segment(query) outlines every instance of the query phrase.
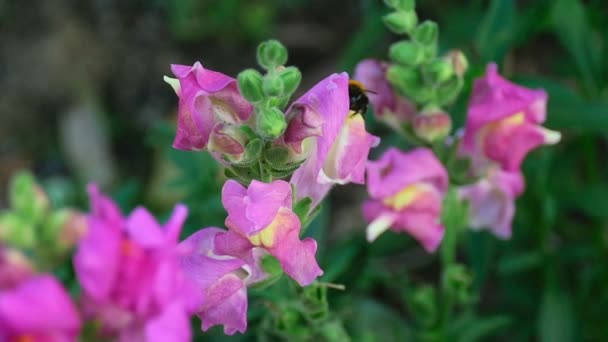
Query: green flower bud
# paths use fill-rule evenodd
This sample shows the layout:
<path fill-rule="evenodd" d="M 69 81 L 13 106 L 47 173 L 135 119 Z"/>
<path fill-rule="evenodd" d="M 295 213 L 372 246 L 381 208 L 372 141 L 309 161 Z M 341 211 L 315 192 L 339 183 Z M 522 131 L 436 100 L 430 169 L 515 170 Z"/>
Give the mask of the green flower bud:
<path fill-rule="evenodd" d="M 33 175 L 27 171 L 22 171 L 11 178 L 9 200 L 12 208 L 33 223 L 41 220 L 49 209 L 50 205 L 48 198 L 42 189 L 38 185 Z"/>
<path fill-rule="evenodd" d="M 438 27 L 436 23 L 431 21 L 427 20 L 417 27 L 413 34 L 414 40 L 424 45 L 431 45 L 436 43 L 438 36 Z"/>
<path fill-rule="evenodd" d="M 425 111 L 416 116 L 413 121 L 413 130 L 417 137 L 428 143 L 432 143 L 444 140 L 450 132 L 452 124 L 451 117 L 446 113 L 437 108 L 433 110 Z"/>
<path fill-rule="evenodd" d="M 415 0 L 384 0 L 385 4 L 389 7 L 403 11 L 413 11 L 415 7 Z"/>
<path fill-rule="evenodd" d="M 452 66 L 456 75 L 459 77 L 463 77 L 468 68 L 468 61 L 466 57 L 462 51 L 458 50 L 453 50 L 448 52 L 445 58 Z"/>
<path fill-rule="evenodd" d="M 284 83 L 281 77 L 274 75 L 268 75 L 264 78 L 263 85 L 263 90 L 266 95 L 270 97 L 278 97 L 283 96 L 285 89 Z"/>
<path fill-rule="evenodd" d="M 456 264 L 457 265 L 452 265 L 444 271 L 442 278 L 442 284 L 449 296 L 456 299 L 457 302 L 462 303 L 468 303 L 472 298 L 472 294 L 470 291 L 473 280 L 473 277 L 471 273 L 464 265 Z"/>
<path fill-rule="evenodd" d="M 383 17 L 383 20 L 386 26 L 393 32 L 399 34 L 409 33 L 413 31 L 416 27 L 418 20 L 417 16 L 415 11 L 400 11 L 391 13 Z"/>
<path fill-rule="evenodd" d="M 250 103 L 257 103 L 264 99 L 263 88 L 263 77 L 257 70 L 251 69 L 247 69 L 238 74 L 237 79 L 240 92 L 246 100 L 247 99 Z"/>
<path fill-rule="evenodd" d="M 281 136 L 284 132 L 287 126 L 284 114 L 280 110 L 276 108 L 263 109 L 256 113 L 256 130 L 259 136 L 265 139 L 269 140 L 273 140 Z"/>
<path fill-rule="evenodd" d="M 454 70 L 452 66 L 447 60 L 438 59 L 433 61 L 426 67 L 426 71 L 430 76 L 434 83 L 441 83 L 446 81 L 450 79 L 454 74 Z"/>
<path fill-rule="evenodd" d="M 425 285 L 415 289 L 413 293 L 408 298 L 408 305 L 416 320 L 424 327 L 430 327 L 434 325 L 438 318 L 438 315 L 436 302 L 437 298 L 435 288 L 431 286 Z"/>
<path fill-rule="evenodd" d="M 278 74 L 280 78 L 283 82 L 284 88 L 283 94 L 286 96 L 291 96 L 297 89 L 301 81 L 302 77 L 301 73 L 298 68 L 291 66 L 293 67 L 288 67 L 280 71 Z"/>
<path fill-rule="evenodd" d="M 266 69 L 273 69 L 277 67 L 286 63 L 288 54 L 286 48 L 279 41 L 275 40 L 269 40 L 262 43 L 258 46 L 257 53 L 257 59 L 259 64 Z"/>
<path fill-rule="evenodd" d="M 36 236 L 32 223 L 27 221 L 19 215 L 13 212 L 5 212 L 0 215 L 0 241 L 4 242 L 9 245 L 20 248 L 29 249 L 34 247 Z"/>
<path fill-rule="evenodd" d="M 424 58 L 424 47 L 414 42 L 410 41 L 401 41 L 391 45 L 389 49 L 389 57 L 395 62 L 406 65 L 414 66 L 418 65 L 423 62 Z"/>

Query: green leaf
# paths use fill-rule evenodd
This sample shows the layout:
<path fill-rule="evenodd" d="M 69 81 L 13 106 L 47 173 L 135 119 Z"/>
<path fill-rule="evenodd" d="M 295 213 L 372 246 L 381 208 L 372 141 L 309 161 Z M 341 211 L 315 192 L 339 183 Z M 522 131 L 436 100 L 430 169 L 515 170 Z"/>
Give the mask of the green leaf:
<path fill-rule="evenodd" d="M 477 317 L 471 319 L 471 321 L 461 329 L 460 328 L 458 342 L 470 342 L 490 340 L 489 337 L 507 327 L 511 324 L 511 318 L 507 316 L 493 316 L 481 318 Z"/>
<path fill-rule="evenodd" d="M 492 60 L 501 61 L 504 57 L 510 47 L 515 35 L 515 24 L 516 10 L 513 0 L 492 0 L 490 6 L 477 31 L 477 35 L 475 41 L 477 48 L 484 61 L 490 61 Z"/>
<path fill-rule="evenodd" d="M 566 342 L 575 341 L 575 327 L 573 307 L 568 293 L 558 288 L 551 286 L 544 293 L 539 315 L 538 324 L 538 332 L 540 337 L 540 341 L 545 342 Z"/>
<path fill-rule="evenodd" d="M 594 76 L 600 73 L 600 67 L 602 62 L 601 55 L 601 45 L 596 38 L 587 18 L 583 4 L 577 0 L 559 0 L 554 2 L 552 13 L 552 18 L 553 28 L 560 41 L 568 51 L 573 58 L 587 90 L 595 94 L 598 90 L 597 83 Z"/>

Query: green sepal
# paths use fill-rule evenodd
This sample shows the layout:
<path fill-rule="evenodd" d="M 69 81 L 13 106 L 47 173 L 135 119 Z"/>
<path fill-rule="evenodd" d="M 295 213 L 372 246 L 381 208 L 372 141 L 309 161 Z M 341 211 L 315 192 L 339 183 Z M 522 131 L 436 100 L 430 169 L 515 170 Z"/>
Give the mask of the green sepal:
<path fill-rule="evenodd" d="M 463 79 L 453 75 L 450 79 L 443 83 L 437 88 L 436 93 L 438 104 L 442 106 L 450 104 L 456 100 L 462 89 L 464 83 Z"/>
<path fill-rule="evenodd" d="M 425 71 L 429 76 L 433 83 L 442 83 L 447 81 L 455 75 L 454 70 L 450 62 L 442 59 L 436 59 L 431 62 L 425 67 Z"/>
<path fill-rule="evenodd" d="M 413 33 L 414 40 L 424 45 L 434 45 L 437 43 L 438 33 L 438 27 L 436 23 L 428 20 L 426 20 L 417 27 Z"/>
<path fill-rule="evenodd" d="M 436 289 L 432 286 L 424 285 L 414 289 L 413 292 L 406 297 L 408 306 L 413 315 L 415 320 L 423 327 L 428 328 L 432 327 L 438 321 L 439 315 L 437 308 L 437 296 Z"/>
<path fill-rule="evenodd" d="M 306 197 L 302 199 L 298 201 L 297 201 L 293 207 L 293 212 L 297 215 L 300 220 L 300 222 L 304 222 L 307 218 L 308 214 L 310 211 L 312 203 L 312 199 L 310 197 Z"/>
<path fill-rule="evenodd" d="M 239 90 L 245 99 L 251 103 L 258 103 L 264 99 L 263 82 L 263 77 L 257 70 L 251 69 L 247 69 L 239 73 L 237 77 Z"/>
<path fill-rule="evenodd" d="M 404 34 L 412 32 L 415 29 L 418 19 L 415 11 L 398 11 L 387 14 L 383 17 L 383 21 L 388 28 L 388 29 L 397 34 Z"/>
<path fill-rule="evenodd" d="M 282 166 L 289 162 L 289 152 L 286 147 L 278 146 L 273 147 L 267 148 L 264 152 L 264 157 L 270 166 L 276 169 L 280 170 Z"/>
<path fill-rule="evenodd" d="M 240 167 L 249 167 L 255 164 L 259 161 L 263 148 L 263 143 L 260 138 L 256 138 L 251 140 L 246 144 L 244 152 L 240 160 L 236 161 L 225 160 L 232 165 Z"/>
<path fill-rule="evenodd" d="M 283 92 L 284 96 L 289 97 L 296 91 L 300 84 L 302 77 L 301 73 L 298 68 L 291 66 L 279 71 L 278 75 L 283 82 L 284 89 Z"/>
<path fill-rule="evenodd" d="M 410 66 L 414 66 L 418 65 L 424 61 L 424 47 L 417 43 L 412 41 L 401 41 L 391 45 L 389 49 L 389 56 L 391 60 L 397 63 L 406 65 Z"/>
<path fill-rule="evenodd" d="M 384 3 L 389 7 L 403 11 L 413 11 L 415 8 L 415 0 L 384 0 Z"/>
<path fill-rule="evenodd" d="M 263 84 L 263 91 L 266 96 L 271 97 L 281 97 L 285 95 L 285 86 L 282 78 L 277 75 L 269 74 L 264 77 Z"/>
<path fill-rule="evenodd" d="M 252 289 L 257 290 L 262 290 L 272 285 L 278 281 L 284 273 L 282 267 L 280 263 L 274 256 L 268 254 L 261 257 L 260 265 L 264 272 L 265 272 L 269 275 L 262 281 L 248 286 Z"/>

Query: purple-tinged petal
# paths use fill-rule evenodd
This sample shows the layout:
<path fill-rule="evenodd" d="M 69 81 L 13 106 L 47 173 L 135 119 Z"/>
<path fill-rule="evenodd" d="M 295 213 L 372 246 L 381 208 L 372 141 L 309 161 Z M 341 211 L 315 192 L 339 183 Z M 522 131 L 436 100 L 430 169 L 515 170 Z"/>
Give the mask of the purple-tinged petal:
<path fill-rule="evenodd" d="M 374 110 L 374 114 L 380 119 L 386 121 L 397 128 L 404 123 L 411 121 L 416 114 L 416 108 L 414 104 L 405 98 L 397 95 L 386 78 L 386 71 L 389 65 L 389 63 L 371 59 L 367 59 L 362 61 L 356 66 L 354 78 L 362 83 L 370 91 L 366 94 Z"/>
<path fill-rule="evenodd" d="M 458 191 L 461 198 L 469 200 L 470 204 L 470 222 L 471 228 L 475 230 L 488 229 L 498 237 L 503 239 L 507 239 L 511 237 L 511 226 L 515 211 L 515 199 L 523 192 L 524 186 L 524 179 L 520 172 L 507 172 L 495 169 L 490 171 L 487 177 L 474 184 L 463 187 Z"/>
<path fill-rule="evenodd" d="M 299 235 L 301 226 L 298 217 L 287 208 L 282 208 L 272 223 L 257 235 L 250 237 L 251 242 L 255 245 L 266 248 L 270 253 L 278 259 L 284 271 L 301 285 L 304 286 L 311 284 L 317 277 L 323 274 L 316 261 L 315 256 L 317 245 L 315 240 L 310 238 L 300 240 Z"/>
<path fill-rule="evenodd" d="M 507 170 L 514 171 L 518 168 L 528 152 L 542 144 L 553 144 L 558 142 L 560 138 L 559 133 L 547 130 L 539 126 L 545 121 L 547 96 L 546 92 L 541 89 L 531 89 L 516 85 L 503 78 L 498 74 L 496 64 L 489 64 L 485 76 L 475 81 L 473 90 L 469 105 L 461 152 L 472 157 L 477 168 L 484 167 L 484 161 L 493 160 Z"/>
<path fill-rule="evenodd" d="M 302 153 L 302 142 L 305 138 L 314 136 L 319 137 L 323 134 L 322 126 L 324 119 L 320 114 L 309 106 L 295 103 L 292 107 L 288 117 L 289 122 L 284 135 L 284 142 L 293 148 L 298 153 Z"/>
<path fill-rule="evenodd" d="M 270 224 L 281 207 L 291 207 L 292 203 L 291 188 L 288 182 L 279 180 L 268 183 L 260 182 L 256 180 L 252 181 L 248 189 L 246 189 L 235 181 L 230 180 L 225 183 L 222 192 L 222 201 L 228 213 L 226 224 L 229 228 L 237 230 L 246 236 L 255 234 Z"/>
<path fill-rule="evenodd" d="M 130 239 L 137 244 L 145 248 L 157 248 L 161 246 L 165 243 L 165 238 L 161 227 L 154 217 L 143 207 L 138 207 L 129 216 L 126 223 L 126 231 Z"/>
<path fill-rule="evenodd" d="M 178 124 L 176 135 L 173 145 L 176 149 L 193 150 L 199 150 L 206 147 L 212 130 L 216 123 L 225 123 L 234 124 L 248 120 L 252 112 L 253 108 L 239 93 L 236 80 L 221 73 L 205 69 L 197 62 L 194 66 L 172 65 L 172 71 L 179 81 L 179 101 Z"/>
<path fill-rule="evenodd" d="M 376 146 L 379 142 L 379 138 L 368 133 L 365 129 L 365 123 L 363 118 L 359 113 L 348 118 L 333 145 L 322 168 L 320 181 L 324 183 L 346 184 L 352 182 L 358 184 L 365 184 L 365 169 L 371 147 Z"/>
<path fill-rule="evenodd" d="M 94 217 L 90 217 L 88 231 L 82 240 L 79 243 L 73 259 L 76 275 L 85 293 L 95 299 L 100 301 L 106 299 L 113 287 L 118 276 L 119 269 L 120 265 L 122 232 L 115 229 L 99 218 Z"/>
<path fill-rule="evenodd" d="M 202 321 L 202 330 L 205 331 L 211 327 L 217 325 L 224 325 L 224 332 L 228 335 L 232 335 L 237 331 L 243 333 L 247 327 L 247 307 L 248 305 L 246 288 L 242 280 L 234 274 L 227 274 L 214 283 L 207 291 L 208 304 L 204 306 L 199 314 Z"/>
<path fill-rule="evenodd" d="M 164 309 L 160 315 L 146 322 L 145 329 L 145 341 L 150 342 L 164 342 L 168 341 L 181 342 L 187 342 L 191 341 L 191 333 L 190 320 L 183 305 L 180 302 L 176 301 Z"/>
<path fill-rule="evenodd" d="M 295 102 L 291 107 L 303 105 L 308 107 L 319 114 L 323 121 L 322 126 L 322 135 L 316 139 L 310 150 L 303 165 L 292 175 L 291 183 L 296 185 L 298 189 L 303 188 L 297 194 L 298 199 L 310 196 L 316 204 L 322 199 L 317 197 L 317 192 L 323 193 L 325 191 L 318 191 L 313 187 L 305 187 L 310 183 L 309 178 L 316 184 L 324 163 L 329 152 L 348 116 L 349 110 L 348 76 L 345 72 L 341 74 L 334 74 L 328 77 L 317 84 Z M 320 184 L 320 188 L 326 188 L 327 184 Z"/>
<path fill-rule="evenodd" d="M 389 148 L 378 161 L 369 161 L 367 165 L 367 179 L 368 191 L 371 197 L 375 199 L 388 197 L 394 195 L 406 187 L 413 184 L 421 182 L 429 183 L 436 187 L 439 191 L 444 192 L 447 190 L 448 182 L 447 172 L 431 150 L 424 148 L 418 148 L 406 153 L 401 151 L 396 148 Z"/>
<path fill-rule="evenodd" d="M 23 335 L 58 336 L 66 339 L 72 339 L 76 337 L 80 329 L 80 318 L 69 296 L 62 286 L 54 277 L 47 275 L 41 275 L 28 279 L 12 290 L 0 291 L 0 325 L 10 333 L 16 336 Z"/>

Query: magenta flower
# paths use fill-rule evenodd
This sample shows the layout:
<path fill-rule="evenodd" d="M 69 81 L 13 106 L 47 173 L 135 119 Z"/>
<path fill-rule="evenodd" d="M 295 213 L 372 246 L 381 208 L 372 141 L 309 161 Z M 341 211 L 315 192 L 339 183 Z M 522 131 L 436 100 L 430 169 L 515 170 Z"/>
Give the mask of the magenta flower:
<path fill-rule="evenodd" d="M 525 156 L 533 149 L 543 144 L 556 144 L 560 139 L 560 133 L 546 129 L 539 125 L 545 122 L 547 95 L 543 89 L 531 89 L 516 85 L 504 79 L 498 74 L 496 64 L 488 64 L 485 76 L 475 81 L 473 91 L 469 105 L 462 147 L 462 152 L 472 156 L 476 165 L 483 166 L 488 161 L 496 162 L 504 169 L 508 171 L 514 171 L 518 170 Z"/>
<path fill-rule="evenodd" d="M 236 80 L 221 73 L 206 69 L 197 61 L 192 67 L 183 65 L 172 65 L 171 69 L 179 83 L 174 80 L 167 78 L 167 82 L 171 84 L 179 97 L 178 128 L 172 147 L 183 150 L 200 150 L 207 147 L 210 136 L 219 134 L 221 143 L 227 143 L 225 135 L 227 125 L 236 125 L 244 121 L 248 120 L 253 110 L 252 106 L 240 95 Z M 236 153 L 233 144 L 238 143 L 237 138 L 229 144 L 232 151 L 218 151 L 229 153 Z M 221 128 L 216 128 L 217 124 Z"/>
<path fill-rule="evenodd" d="M 80 318 L 68 294 L 59 282 L 53 277 L 49 275 L 38 275 L 25 280 L 13 288 L 0 290 L 0 341 L 65 342 L 76 341 L 80 328 Z"/>
<path fill-rule="evenodd" d="M 440 221 L 442 201 L 448 186 L 448 173 L 430 149 L 420 148 L 404 153 L 395 148 L 390 148 L 376 161 L 369 161 L 367 167 L 368 191 L 371 198 L 363 204 L 363 213 L 366 220 L 370 223 L 367 229 L 367 239 L 372 241 L 389 228 L 398 232 L 407 232 L 422 244 L 429 253 L 435 251 L 443 238 L 444 228 Z"/>
<path fill-rule="evenodd" d="M 470 225 L 473 230 L 488 229 L 496 236 L 503 239 L 507 239 L 511 237 L 511 226 L 515 210 L 515 199 L 524 191 L 524 179 L 520 172 L 509 172 L 501 170 L 495 168 L 491 170 L 486 177 L 474 184 L 462 187 L 459 191 L 460 198 L 470 201 Z"/>
<path fill-rule="evenodd" d="M 89 188 L 92 211 L 88 218 L 88 232 L 80 242 L 74 258 L 74 264 L 77 277 L 82 287 L 85 312 L 87 316 L 99 320 L 104 334 L 117 337 L 122 341 L 166 341 L 169 335 L 172 341 L 190 341 L 189 311 L 200 302 L 200 298 L 179 267 L 180 254 L 177 245 L 180 231 L 188 210 L 179 204 L 163 228 L 144 208 L 136 208 L 126 220 L 112 201 L 100 193 L 93 184 Z"/>
<path fill-rule="evenodd" d="M 181 258 L 181 266 L 188 278 L 195 283 L 202 295 L 202 301 L 195 311 L 202 321 L 202 330 L 205 331 L 216 325 L 224 325 L 224 332 L 230 336 L 237 331 L 244 333 L 247 327 L 247 294 L 246 285 L 250 280 L 248 267 L 243 260 L 224 255 L 220 256 L 216 254 L 215 245 L 216 236 L 224 234 L 224 230 L 212 227 L 200 230 L 182 242 L 179 246 L 185 251 L 185 255 Z"/>
<path fill-rule="evenodd" d="M 380 139 L 366 132 L 363 117 L 359 114 L 351 115 L 349 108 L 348 77 L 346 73 L 332 75 L 317 84 L 295 102 L 287 111 L 293 119 L 289 123 L 283 140 L 298 153 L 302 152 L 306 160 L 300 168 L 292 175 L 291 182 L 296 186 L 298 199 L 309 197 L 313 200 L 313 207 L 317 205 L 329 191 L 334 184 L 344 184 L 351 183 L 364 184 L 365 164 L 367 160 L 370 148 L 378 144 Z M 304 139 L 308 137 L 313 139 Z"/>
<path fill-rule="evenodd" d="M 372 91 L 367 94 L 376 116 L 380 120 L 384 121 L 390 126 L 398 130 L 402 130 L 402 125 L 411 121 L 417 113 L 415 104 L 395 92 L 385 76 L 390 63 L 372 59 L 367 59 L 362 61 L 356 66 L 354 78 L 362 83 L 368 89 Z"/>
<path fill-rule="evenodd" d="M 228 213 L 226 224 L 230 231 L 218 235 L 216 239 L 216 247 L 218 254 L 234 256 L 245 261 L 251 265 L 255 264 L 256 250 L 264 250 L 276 258 L 286 273 L 303 286 L 311 284 L 315 279 L 323 273 L 316 262 L 315 257 L 317 247 L 315 239 L 309 238 L 300 241 L 299 236 L 301 225 L 297 215 L 292 212 L 292 194 L 290 184 L 284 181 L 278 180 L 271 183 L 265 183 L 253 180 L 247 189 L 235 181 L 230 180 L 225 183 L 222 192 L 222 201 Z M 253 278 L 260 278 L 253 272 Z"/>

